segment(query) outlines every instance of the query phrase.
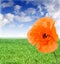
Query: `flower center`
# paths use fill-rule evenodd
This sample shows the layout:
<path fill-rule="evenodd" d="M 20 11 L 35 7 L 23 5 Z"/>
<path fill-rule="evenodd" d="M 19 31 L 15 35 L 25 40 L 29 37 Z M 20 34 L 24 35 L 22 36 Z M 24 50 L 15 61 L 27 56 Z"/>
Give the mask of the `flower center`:
<path fill-rule="evenodd" d="M 44 33 L 43 36 L 43 38 L 47 38 L 48 36 L 48 34 Z"/>

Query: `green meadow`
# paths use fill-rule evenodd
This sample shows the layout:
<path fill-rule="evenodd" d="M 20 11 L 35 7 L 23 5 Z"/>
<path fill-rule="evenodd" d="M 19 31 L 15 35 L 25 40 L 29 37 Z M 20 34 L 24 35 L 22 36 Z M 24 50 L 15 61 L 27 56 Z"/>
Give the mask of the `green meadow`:
<path fill-rule="evenodd" d="M 38 52 L 38 51 L 35 46 L 33 46 L 26 40 L 28 39 L 0 39 L 0 64 L 55 64 L 55 59 L 53 53 L 46 54 Z M 57 50 L 55 51 L 57 56 L 58 62 L 58 64 L 60 64 L 60 39 L 58 42 L 59 46 Z"/>

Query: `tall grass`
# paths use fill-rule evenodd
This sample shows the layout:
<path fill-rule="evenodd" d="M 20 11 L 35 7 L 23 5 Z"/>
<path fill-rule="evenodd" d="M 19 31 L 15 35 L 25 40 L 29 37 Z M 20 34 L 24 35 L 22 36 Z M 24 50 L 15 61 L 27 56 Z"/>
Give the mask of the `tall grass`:
<path fill-rule="evenodd" d="M 45 54 L 38 52 L 38 51 L 35 46 L 33 46 L 26 40 L 28 39 L 0 39 L 0 64 L 54 64 L 55 63 L 55 59 L 52 53 L 46 54 Z M 59 43 L 59 47 L 56 51 L 57 56 L 59 63 L 60 64 L 60 40 L 57 42 Z"/>

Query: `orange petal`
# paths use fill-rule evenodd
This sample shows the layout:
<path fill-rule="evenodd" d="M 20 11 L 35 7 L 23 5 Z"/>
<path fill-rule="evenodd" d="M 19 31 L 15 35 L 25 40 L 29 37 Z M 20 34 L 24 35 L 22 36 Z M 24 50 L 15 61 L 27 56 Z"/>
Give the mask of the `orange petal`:
<path fill-rule="evenodd" d="M 37 46 L 38 50 L 39 51 L 45 53 L 49 53 L 54 51 L 58 48 L 58 44 L 57 43 L 53 43 L 51 44 L 42 45 L 38 46 L 40 45 Z"/>
<path fill-rule="evenodd" d="M 51 52 L 55 51 L 58 47 L 58 44 L 56 43 L 58 39 L 58 34 L 57 36 L 56 30 L 54 26 L 54 20 L 53 19 L 48 17 L 43 17 L 45 18 L 38 19 L 34 24 L 27 34 L 27 37 L 30 43 L 33 45 L 37 44 L 37 47 L 40 52 L 48 53 Z M 45 32 L 49 37 L 45 38 L 42 37 Z"/>
<path fill-rule="evenodd" d="M 58 35 L 57 35 L 55 27 L 54 26 L 51 30 L 52 33 L 51 34 L 53 38 L 55 41 L 56 43 L 58 40 Z"/>
<path fill-rule="evenodd" d="M 35 32 L 32 30 L 30 30 L 27 34 L 28 41 L 33 45 L 37 43 L 37 40 L 36 42 L 37 38 L 36 40 L 37 34 L 37 32 Z"/>
<path fill-rule="evenodd" d="M 54 26 L 54 20 L 53 19 L 49 17 L 50 18 L 46 17 L 43 17 L 45 18 L 41 18 L 37 20 L 34 24 L 36 26 L 42 26 L 46 28 L 48 27 L 49 29 L 53 28 L 51 27 Z"/>

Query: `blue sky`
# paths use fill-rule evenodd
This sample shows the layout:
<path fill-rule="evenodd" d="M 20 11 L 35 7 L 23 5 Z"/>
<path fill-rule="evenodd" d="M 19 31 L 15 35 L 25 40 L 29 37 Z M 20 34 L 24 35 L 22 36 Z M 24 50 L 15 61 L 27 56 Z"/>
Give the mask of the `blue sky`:
<path fill-rule="evenodd" d="M 55 24 L 57 32 L 60 38 L 60 8 L 59 10 L 60 6 L 60 1 L 58 0 L 59 1 L 53 0 L 54 1 L 48 0 L 49 1 L 45 0 L 1 0 L 0 3 L 0 37 L 4 38 L 8 37 L 6 38 L 15 38 L 13 37 L 17 38 L 18 36 L 18 38 L 22 37 L 26 37 L 26 35 L 28 31 L 34 23 L 38 18 L 45 17 L 46 16 L 51 17 L 56 21 Z"/>

